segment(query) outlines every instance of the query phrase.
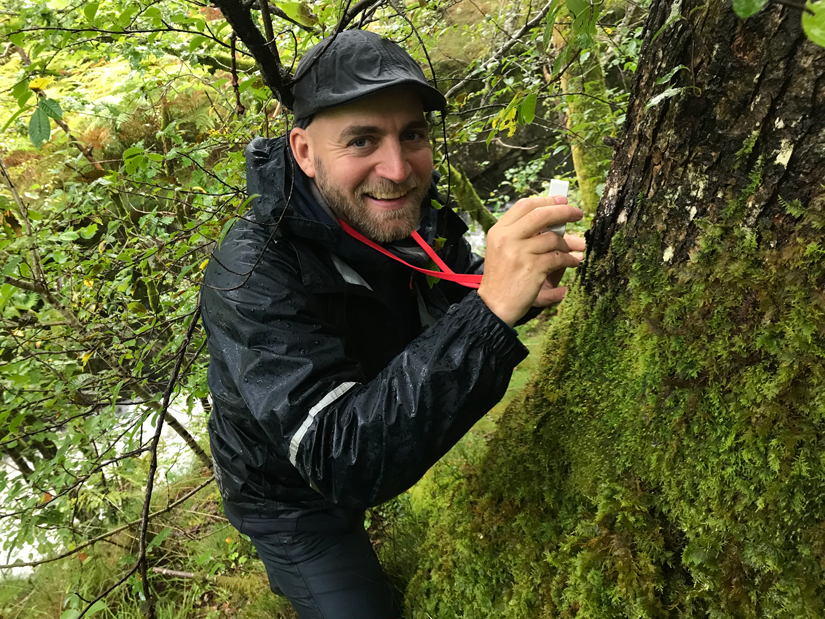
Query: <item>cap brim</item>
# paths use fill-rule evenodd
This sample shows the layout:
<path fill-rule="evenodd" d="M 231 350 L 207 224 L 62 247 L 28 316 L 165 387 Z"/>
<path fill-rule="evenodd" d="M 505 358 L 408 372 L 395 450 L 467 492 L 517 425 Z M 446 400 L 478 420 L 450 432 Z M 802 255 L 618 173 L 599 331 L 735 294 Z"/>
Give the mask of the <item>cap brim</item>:
<path fill-rule="evenodd" d="M 350 96 L 324 106 L 314 107 L 302 116 L 301 119 L 314 115 L 322 111 L 351 103 L 385 90 L 401 86 L 409 86 L 421 95 L 424 112 L 442 111 L 446 108 L 447 102 L 443 94 L 435 88 L 418 80 L 410 79 L 400 79 L 393 82 L 379 84 L 363 88 L 356 96 Z"/>

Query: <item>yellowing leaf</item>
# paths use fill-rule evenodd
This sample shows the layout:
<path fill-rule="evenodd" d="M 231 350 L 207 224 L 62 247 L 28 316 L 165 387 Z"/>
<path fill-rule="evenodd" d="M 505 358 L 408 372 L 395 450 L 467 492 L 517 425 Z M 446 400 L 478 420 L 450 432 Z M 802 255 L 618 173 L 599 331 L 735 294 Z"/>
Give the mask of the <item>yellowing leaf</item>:
<path fill-rule="evenodd" d="M 198 191 L 202 193 L 207 193 L 202 187 L 198 186 L 193 186 L 192 189 L 194 191 Z"/>
<path fill-rule="evenodd" d="M 93 354 L 93 351 L 88 351 L 82 355 L 82 364 L 85 366 Z"/>
<path fill-rule="evenodd" d="M 90 279 L 84 279 L 83 282 L 84 285 L 91 288 L 94 284 L 94 281 Z"/>
<path fill-rule="evenodd" d="M 31 80 L 29 83 L 29 88 L 35 92 L 44 90 L 52 81 L 52 78 L 48 77 L 42 77 Z"/>
<path fill-rule="evenodd" d="M 209 261 L 209 259 L 206 259 L 200 264 L 200 268 L 201 270 L 205 269 Z"/>
<path fill-rule="evenodd" d="M 99 253 L 102 254 L 105 248 L 106 243 L 105 241 L 101 241 L 101 242 L 99 245 Z"/>

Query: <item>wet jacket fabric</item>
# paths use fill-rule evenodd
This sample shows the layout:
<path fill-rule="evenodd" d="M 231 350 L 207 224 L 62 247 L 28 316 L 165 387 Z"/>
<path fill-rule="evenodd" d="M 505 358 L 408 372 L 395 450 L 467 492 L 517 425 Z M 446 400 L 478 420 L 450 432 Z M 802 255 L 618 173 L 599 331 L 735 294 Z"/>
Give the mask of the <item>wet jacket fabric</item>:
<path fill-rule="evenodd" d="M 528 354 L 515 332 L 488 309 L 476 292 L 442 281 L 431 287 L 425 277 L 349 237 L 313 197 L 311 184 L 292 159 L 285 139 L 254 139 L 247 148 L 247 181 L 253 209 L 229 231 L 206 269 L 201 304 L 210 353 L 208 381 L 213 400 L 209 429 L 217 480 L 229 519 L 245 533 L 348 528 L 365 508 L 381 503 L 409 488 L 503 396 L 513 369 Z M 438 197 L 433 186 L 422 209 L 419 233 L 457 273 L 480 272 L 483 264 L 462 237 L 467 227 L 451 210 L 429 208 L 430 200 Z M 385 246 L 408 262 L 428 267 L 428 258 L 410 239 Z"/>

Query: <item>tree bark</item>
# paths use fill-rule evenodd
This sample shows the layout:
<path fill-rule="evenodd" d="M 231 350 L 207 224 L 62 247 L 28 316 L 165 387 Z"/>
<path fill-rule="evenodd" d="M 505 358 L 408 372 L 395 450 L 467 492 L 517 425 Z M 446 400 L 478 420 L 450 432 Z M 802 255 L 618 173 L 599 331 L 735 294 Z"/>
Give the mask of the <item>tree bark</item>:
<path fill-rule="evenodd" d="M 825 610 L 825 386 L 825 52 L 804 37 L 798 9 L 774 4 L 747 20 L 738 19 L 727 2 L 653 0 L 625 126 L 591 232 L 586 260 L 548 334 L 541 366 L 522 398 L 506 411 L 485 456 L 451 495 L 451 507 L 440 506 L 407 600 L 414 617 L 815 617 Z M 676 69 L 669 84 L 656 84 Z"/>

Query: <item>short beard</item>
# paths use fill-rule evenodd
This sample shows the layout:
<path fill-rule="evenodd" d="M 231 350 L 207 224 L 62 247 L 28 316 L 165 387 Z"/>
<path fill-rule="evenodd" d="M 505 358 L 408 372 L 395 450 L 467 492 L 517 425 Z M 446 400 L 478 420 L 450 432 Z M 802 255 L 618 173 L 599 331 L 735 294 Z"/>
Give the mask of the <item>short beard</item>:
<path fill-rule="evenodd" d="M 314 163 L 316 173 L 315 180 L 317 187 L 336 216 L 345 221 L 355 229 L 372 240 L 381 243 L 385 243 L 407 238 L 417 227 L 421 212 L 421 203 L 429 190 L 428 183 L 420 182 L 412 176 L 400 184 L 384 179 L 377 183 L 363 183 L 354 189 L 353 196 L 347 196 L 336 186 L 330 183 L 320 158 L 315 158 Z M 410 192 L 409 200 L 403 208 L 377 213 L 367 208 L 364 194 L 397 192 Z"/>

